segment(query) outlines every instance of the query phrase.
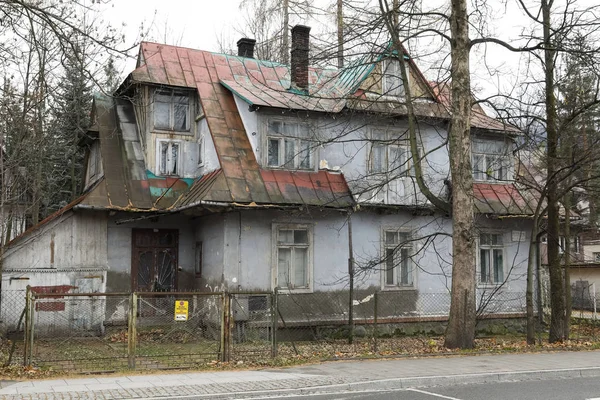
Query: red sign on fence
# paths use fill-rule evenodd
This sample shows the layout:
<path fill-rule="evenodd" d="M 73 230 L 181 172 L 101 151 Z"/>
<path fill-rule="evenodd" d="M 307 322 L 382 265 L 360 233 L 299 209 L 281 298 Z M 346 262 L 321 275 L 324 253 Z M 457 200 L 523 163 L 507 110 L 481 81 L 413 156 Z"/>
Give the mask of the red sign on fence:
<path fill-rule="evenodd" d="M 46 296 L 40 295 L 45 293 L 52 294 L 57 294 L 68 293 L 72 289 L 78 288 L 70 285 L 58 285 L 54 286 L 34 286 L 29 289 L 35 294 L 37 299 L 48 298 L 52 298 L 59 299 L 63 297 L 51 296 Z M 54 301 L 52 302 L 35 302 L 35 311 L 65 311 L 65 303 L 61 301 Z"/>

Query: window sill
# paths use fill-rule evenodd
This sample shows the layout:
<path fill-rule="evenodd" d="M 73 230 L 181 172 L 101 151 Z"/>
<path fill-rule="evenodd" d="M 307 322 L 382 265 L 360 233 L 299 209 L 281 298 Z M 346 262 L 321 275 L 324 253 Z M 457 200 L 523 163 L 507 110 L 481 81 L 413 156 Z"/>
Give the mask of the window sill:
<path fill-rule="evenodd" d="M 496 180 L 498 179 L 490 180 L 481 180 L 473 178 L 473 183 L 478 183 L 493 184 L 504 185 L 508 184 L 512 184 L 516 183 L 515 180 Z"/>
<path fill-rule="evenodd" d="M 153 128 L 152 133 L 165 134 L 173 134 L 190 136 L 194 134 L 193 133 L 191 129 L 189 130 L 181 131 L 169 129 L 167 129 Z"/>
<path fill-rule="evenodd" d="M 282 288 L 277 288 L 278 293 L 289 294 L 296 294 L 309 293 L 313 293 L 313 289 L 311 288 L 298 288 L 294 289 Z"/>
<path fill-rule="evenodd" d="M 382 289 L 384 291 L 416 291 L 417 289 L 414 285 L 412 286 L 383 286 Z"/>
<path fill-rule="evenodd" d="M 501 286 L 502 286 L 504 282 L 500 283 L 478 283 L 476 289 L 497 289 Z"/>
<path fill-rule="evenodd" d="M 295 171 L 306 172 L 314 172 L 316 171 L 314 167 L 310 168 L 292 168 L 282 167 L 268 166 L 267 164 L 266 168 L 270 170 L 275 170 L 295 172 Z"/>

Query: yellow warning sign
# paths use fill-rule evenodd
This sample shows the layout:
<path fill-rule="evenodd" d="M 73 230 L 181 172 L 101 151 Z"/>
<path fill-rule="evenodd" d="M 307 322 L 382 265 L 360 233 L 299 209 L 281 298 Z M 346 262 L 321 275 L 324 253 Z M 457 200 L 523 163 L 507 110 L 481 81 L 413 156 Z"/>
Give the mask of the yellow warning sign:
<path fill-rule="evenodd" d="M 174 317 L 175 321 L 187 321 L 188 319 L 188 301 L 180 300 L 176 300 L 175 305 L 174 313 Z"/>

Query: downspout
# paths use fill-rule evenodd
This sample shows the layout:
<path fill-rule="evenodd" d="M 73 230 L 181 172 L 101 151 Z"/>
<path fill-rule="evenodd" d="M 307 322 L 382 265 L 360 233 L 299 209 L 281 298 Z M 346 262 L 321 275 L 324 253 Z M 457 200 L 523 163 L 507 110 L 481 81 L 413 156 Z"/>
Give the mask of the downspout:
<path fill-rule="evenodd" d="M 353 250 L 352 227 L 352 209 L 348 213 L 347 221 L 348 233 L 348 250 L 349 254 L 348 263 L 349 285 L 349 303 L 348 315 L 349 333 L 348 340 L 349 344 L 353 344 L 354 332 L 354 321 L 353 317 L 354 313 L 354 261 Z"/>
<path fill-rule="evenodd" d="M 241 211 L 238 211 L 239 221 L 239 225 L 238 234 L 239 232 L 238 241 L 238 271 L 237 276 L 238 282 L 237 291 L 241 291 L 242 284 L 241 286 L 242 266 L 241 262 L 242 258 L 242 215 Z"/>

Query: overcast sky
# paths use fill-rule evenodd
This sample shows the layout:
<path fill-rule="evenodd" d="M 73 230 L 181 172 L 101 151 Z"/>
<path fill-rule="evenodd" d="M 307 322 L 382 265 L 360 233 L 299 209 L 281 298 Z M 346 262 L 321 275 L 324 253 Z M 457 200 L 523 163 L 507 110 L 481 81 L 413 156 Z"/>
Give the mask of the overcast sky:
<path fill-rule="evenodd" d="M 102 17 L 115 26 L 126 24 L 123 29 L 127 36 L 126 40 L 129 45 L 135 41 L 141 24 L 149 31 L 149 36 L 144 39 L 206 50 L 219 51 L 219 41 L 230 44 L 234 43 L 242 36 L 235 30 L 243 25 L 243 17 L 244 13 L 239 7 L 240 0 L 113 0 L 112 4 L 105 7 Z M 134 65 L 134 61 L 130 60 L 123 68 L 123 72 L 128 72 Z M 333 3 L 333 0 L 316 0 L 317 4 L 325 6 Z M 513 25 L 515 21 L 514 17 L 507 20 Z M 441 0 L 427 0 L 437 1 L 444 5 L 447 1 Z M 507 29 L 507 22 L 502 22 L 503 29 Z M 495 15 L 502 14 L 502 9 Z"/>
<path fill-rule="evenodd" d="M 117 27 L 124 23 L 123 31 L 126 35 L 126 43 L 130 45 L 140 38 L 136 36 L 142 23 L 149 35 L 143 39 L 205 50 L 219 51 L 219 41 L 231 46 L 243 35 L 237 32 L 244 24 L 244 11 L 239 8 L 240 0 L 114 0 L 105 7 L 101 17 Z M 492 94 L 499 89 L 504 92 L 514 90 L 519 87 L 516 76 L 520 75 L 525 67 L 519 55 L 507 51 L 495 45 L 477 47 L 471 56 L 474 90 L 481 89 L 480 96 Z M 517 0 L 507 1 L 492 0 L 482 3 L 487 8 L 481 10 L 486 16 L 488 34 L 513 42 L 520 36 L 524 27 L 532 25 L 519 8 Z M 424 0 L 424 7 L 448 7 L 449 0 Z M 435 79 L 434 74 L 428 74 L 426 60 L 417 59 L 417 63 L 430 79 Z M 333 4 L 335 0 L 314 0 L 316 4 L 324 8 Z M 126 74 L 134 67 L 135 60 L 131 59 L 122 68 L 122 72 Z M 599 0 L 579 0 L 578 4 L 585 5 L 594 4 Z M 437 53 L 432 63 L 438 62 L 445 55 Z M 291 25 L 298 22 L 306 23 L 308 21 L 291 21 Z M 558 5 L 566 0 L 557 0 Z M 530 0 L 536 5 L 538 0 Z"/>

